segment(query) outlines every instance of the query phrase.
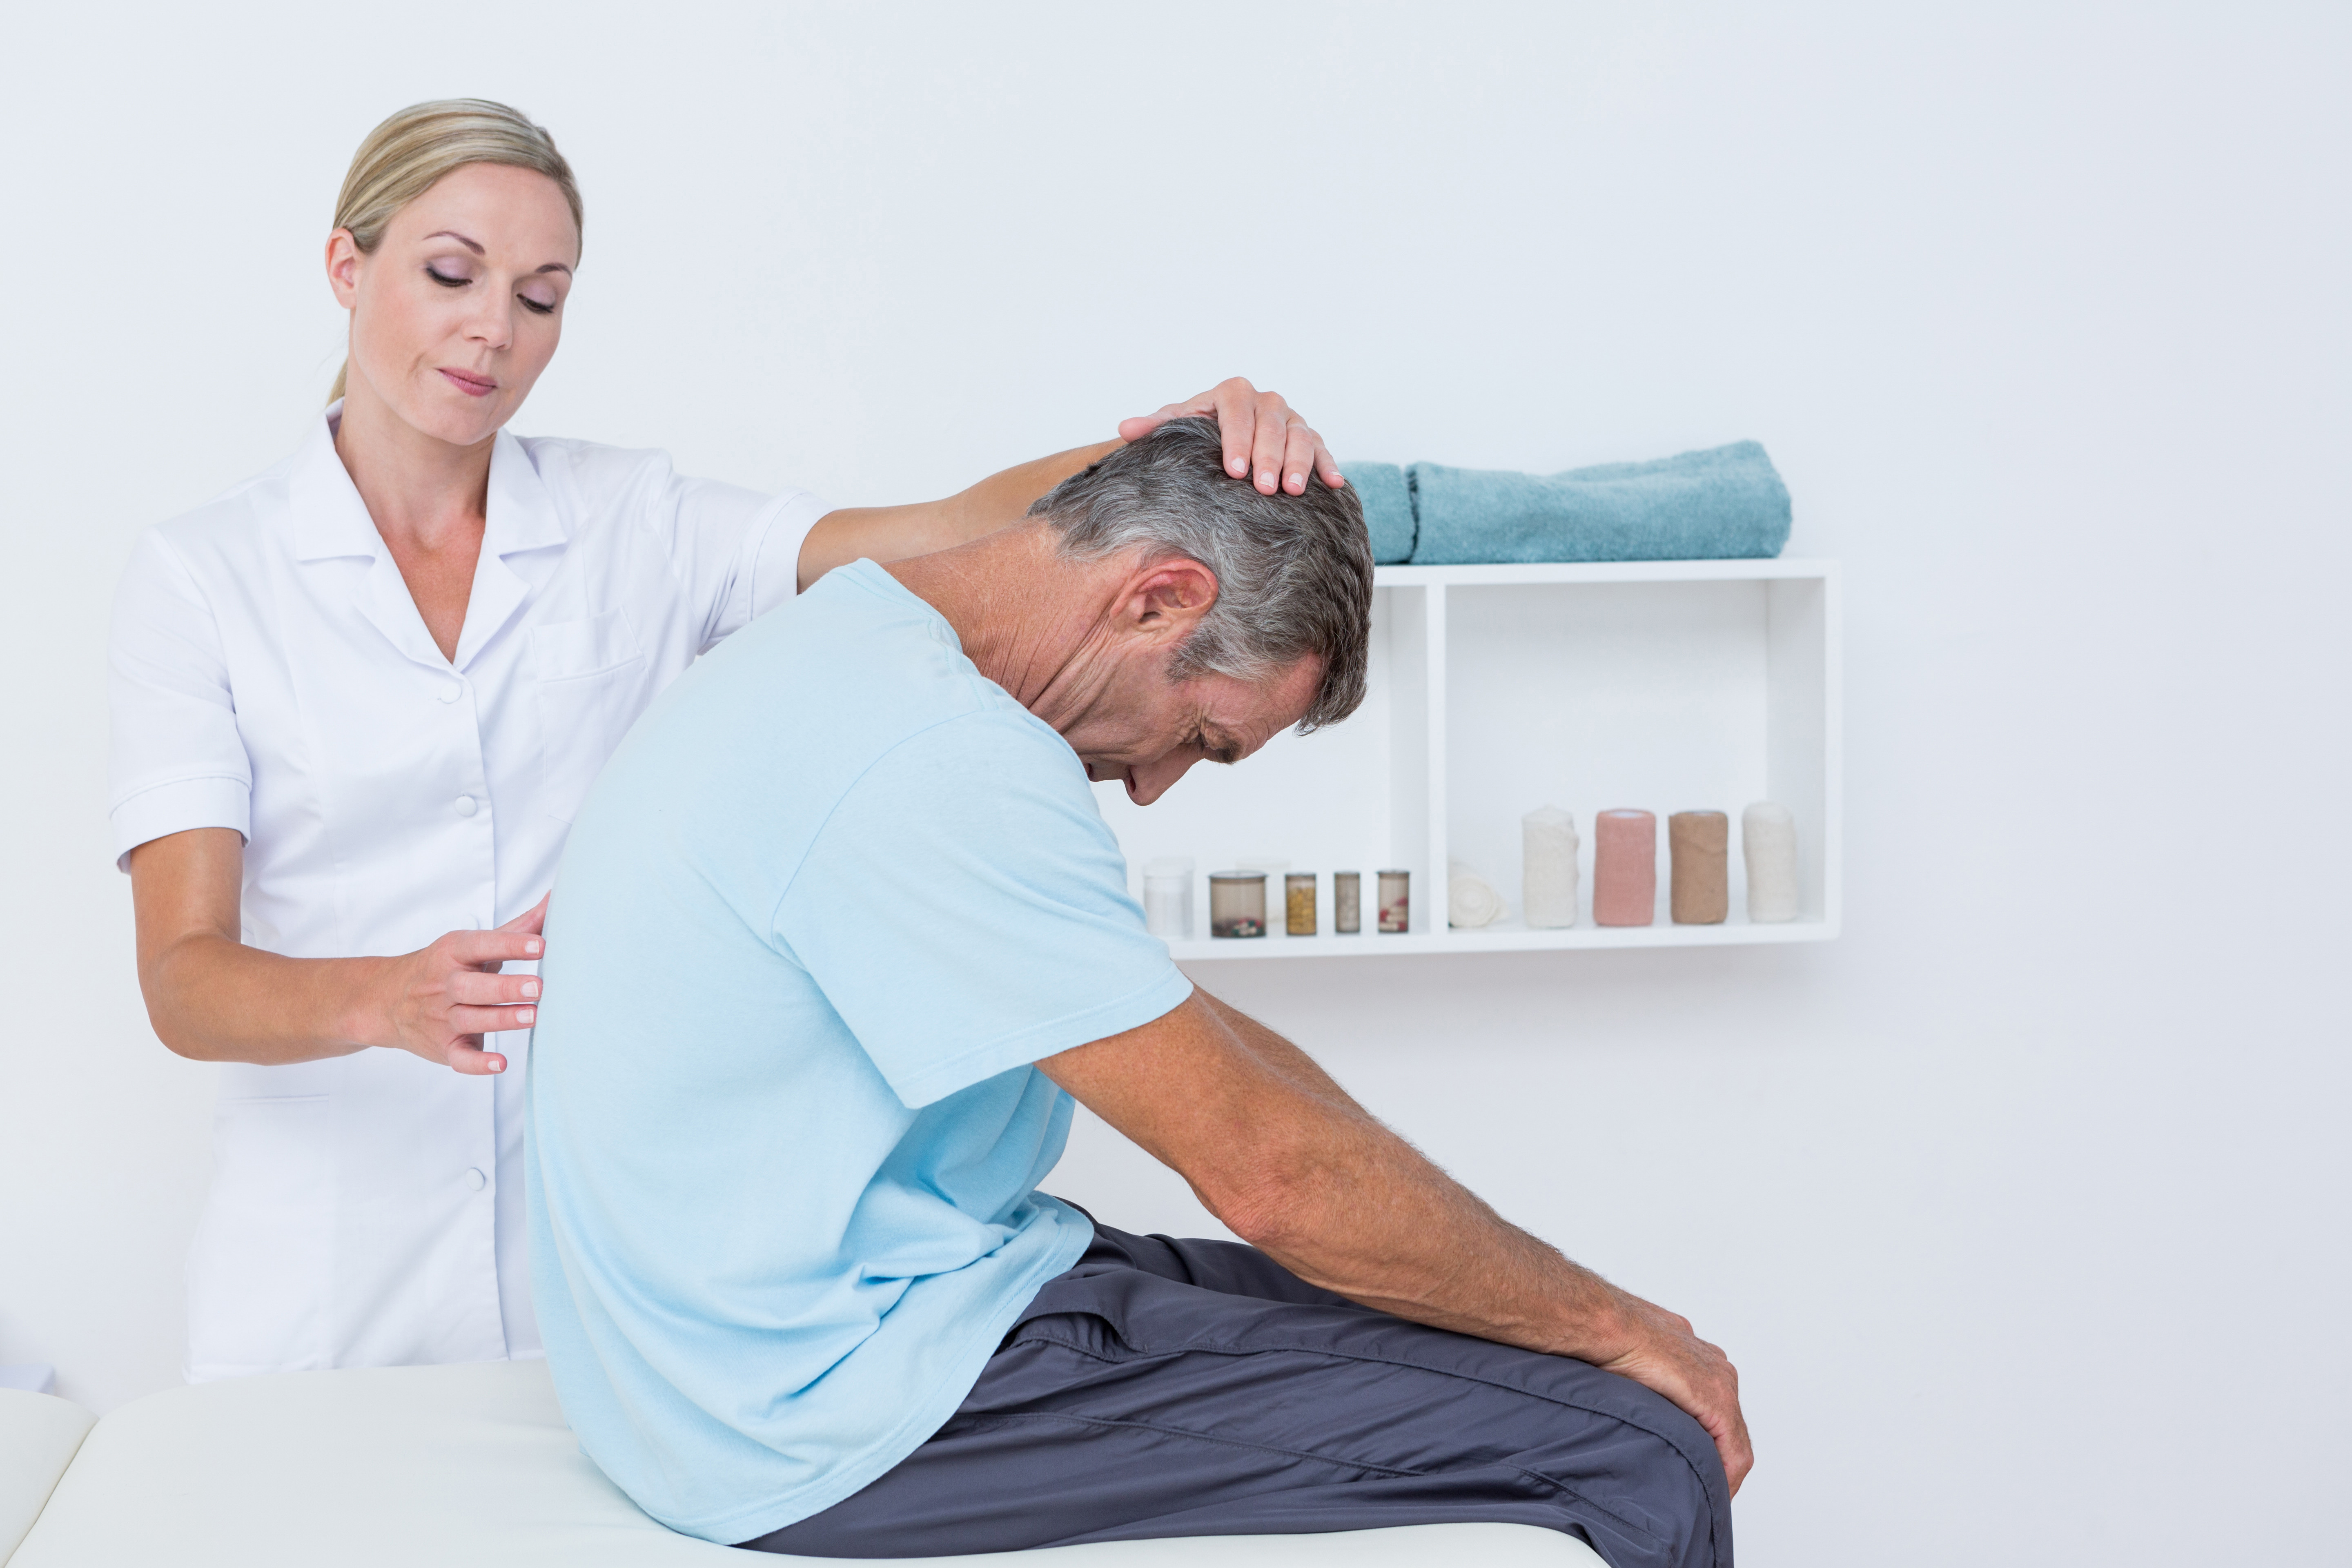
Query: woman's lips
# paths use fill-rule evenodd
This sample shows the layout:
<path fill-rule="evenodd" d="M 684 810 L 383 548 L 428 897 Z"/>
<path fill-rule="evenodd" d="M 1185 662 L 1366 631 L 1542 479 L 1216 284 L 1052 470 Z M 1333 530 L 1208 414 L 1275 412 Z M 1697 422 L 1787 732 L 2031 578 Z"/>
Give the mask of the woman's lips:
<path fill-rule="evenodd" d="M 478 397 L 487 395 L 497 389 L 498 384 L 495 380 L 474 376 L 461 372 L 441 367 L 440 373 L 460 390 L 471 396 Z"/>

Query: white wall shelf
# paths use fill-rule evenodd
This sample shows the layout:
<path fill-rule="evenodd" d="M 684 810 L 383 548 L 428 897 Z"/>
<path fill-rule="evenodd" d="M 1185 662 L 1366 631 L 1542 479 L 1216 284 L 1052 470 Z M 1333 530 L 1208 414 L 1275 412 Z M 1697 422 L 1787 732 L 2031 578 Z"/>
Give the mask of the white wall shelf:
<path fill-rule="evenodd" d="M 1369 697 L 1354 718 L 1316 735 L 1284 734 L 1236 768 L 1201 764 L 1154 806 L 1137 808 L 1116 784 L 1097 786 L 1104 816 L 1122 842 L 1136 889 L 1148 859 L 1181 854 L 1195 860 L 1195 936 L 1170 943 L 1179 961 L 1289 959 L 1823 941 L 1837 935 L 1840 919 L 1841 641 L 1837 566 L 1830 561 L 1771 560 L 1378 568 Z M 1590 917 L 1594 814 L 1615 806 L 1650 809 L 1660 817 L 1659 904 L 1649 927 L 1596 927 Z M 1670 923 L 1664 818 L 1675 810 L 1720 809 L 1733 817 L 1731 918 L 1720 926 Z M 1271 858 L 1318 875 L 1318 937 L 1284 937 L 1280 877 L 1268 879 L 1272 935 L 1242 941 L 1208 939 L 1206 873 Z M 1573 811 L 1582 842 L 1579 923 L 1560 930 L 1528 930 L 1520 921 L 1521 816 L 1546 804 Z M 1797 819 L 1803 890 L 1801 918 L 1784 924 L 1748 924 L 1737 824 L 1743 806 L 1761 798 L 1789 805 Z M 1498 889 L 1511 914 L 1479 931 L 1446 926 L 1444 870 L 1452 858 L 1466 861 Z M 1412 930 L 1384 936 L 1372 931 L 1378 869 L 1412 871 Z M 1363 872 L 1364 933 L 1331 933 L 1332 871 Z"/>

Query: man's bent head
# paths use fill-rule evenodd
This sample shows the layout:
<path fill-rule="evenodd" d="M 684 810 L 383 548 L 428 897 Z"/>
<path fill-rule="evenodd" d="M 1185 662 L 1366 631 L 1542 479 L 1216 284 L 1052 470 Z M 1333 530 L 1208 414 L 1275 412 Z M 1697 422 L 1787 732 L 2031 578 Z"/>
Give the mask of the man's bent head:
<path fill-rule="evenodd" d="M 1129 580 L 1107 632 L 1125 644 L 1124 678 L 1107 673 L 1080 712 L 1058 726 L 1097 778 L 1124 777 L 1132 796 L 1148 805 L 1200 759 L 1235 763 L 1293 722 L 1307 731 L 1347 718 L 1365 696 L 1373 565 L 1357 493 L 1310 481 L 1304 495 L 1267 494 L 1226 474 L 1215 422 L 1191 418 L 1173 421 L 1063 482 L 1029 510 L 1053 533 L 1061 557 L 1076 563 L 1126 566 Z"/>

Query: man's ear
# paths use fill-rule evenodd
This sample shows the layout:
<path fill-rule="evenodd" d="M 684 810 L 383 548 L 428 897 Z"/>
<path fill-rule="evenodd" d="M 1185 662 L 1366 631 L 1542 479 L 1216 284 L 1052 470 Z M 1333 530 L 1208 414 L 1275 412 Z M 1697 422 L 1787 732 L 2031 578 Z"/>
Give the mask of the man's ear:
<path fill-rule="evenodd" d="M 1179 556 L 1156 562 L 1134 574 L 1120 602 L 1121 618 L 1129 629 L 1150 640 L 1172 648 L 1185 639 L 1214 604 L 1219 590 L 1215 576 L 1203 563 Z"/>

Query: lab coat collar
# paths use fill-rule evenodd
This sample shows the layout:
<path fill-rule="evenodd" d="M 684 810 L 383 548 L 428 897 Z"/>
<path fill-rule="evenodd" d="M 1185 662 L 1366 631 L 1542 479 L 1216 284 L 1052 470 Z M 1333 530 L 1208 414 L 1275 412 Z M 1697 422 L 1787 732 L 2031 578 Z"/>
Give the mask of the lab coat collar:
<path fill-rule="evenodd" d="M 495 437 L 488 489 L 485 535 L 455 660 L 444 660 L 421 619 L 404 582 L 333 446 L 342 404 L 339 401 L 327 409 L 293 462 L 289 499 L 292 539 L 297 558 L 305 562 L 348 557 L 372 557 L 373 565 L 356 596 L 358 607 L 405 657 L 437 668 L 463 669 L 512 616 L 529 595 L 529 584 L 506 563 L 507 555 L 568 543 L 562 518 L 527 449 L 505 429 Z"/>

